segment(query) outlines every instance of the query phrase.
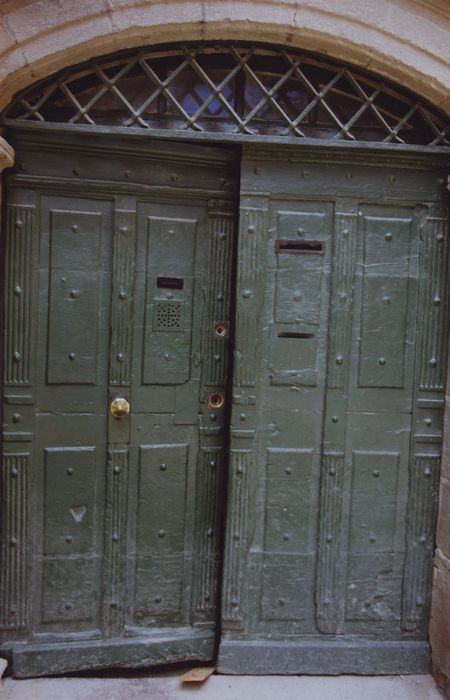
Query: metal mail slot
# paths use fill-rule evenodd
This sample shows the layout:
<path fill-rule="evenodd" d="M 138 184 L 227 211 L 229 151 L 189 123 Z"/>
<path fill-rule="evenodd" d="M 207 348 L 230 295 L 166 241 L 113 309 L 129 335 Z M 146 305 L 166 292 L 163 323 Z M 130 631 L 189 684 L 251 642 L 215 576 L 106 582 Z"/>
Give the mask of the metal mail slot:
<path fill-rule="evenodd" d="M 325 241 L 299 239 L 289 240 L 278 239 L 275 243 L 275 252 L 278 254 L 283 253 L 287 254 L 308 255 L 323 255 L 325 251 Z"/>

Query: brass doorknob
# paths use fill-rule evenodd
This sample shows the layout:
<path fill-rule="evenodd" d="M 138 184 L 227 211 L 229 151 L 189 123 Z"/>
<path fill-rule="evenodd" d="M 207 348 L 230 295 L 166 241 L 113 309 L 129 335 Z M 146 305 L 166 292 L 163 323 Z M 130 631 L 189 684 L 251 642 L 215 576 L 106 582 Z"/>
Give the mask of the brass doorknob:
<path fill-rule="evenodd" d="M 121 397 L 116 397 L 111 401 L 110 408 L 112 415 L 116 418 L 122 418 L 128 416 L 130 412 L 130 404 L 125 398 Z"/>

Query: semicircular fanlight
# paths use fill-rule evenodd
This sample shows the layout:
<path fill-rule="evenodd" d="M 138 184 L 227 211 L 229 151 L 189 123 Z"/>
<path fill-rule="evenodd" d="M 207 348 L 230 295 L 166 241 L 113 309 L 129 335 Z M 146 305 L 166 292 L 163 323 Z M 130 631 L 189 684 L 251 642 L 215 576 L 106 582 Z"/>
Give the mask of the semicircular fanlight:
<path fill-rule="evenodd" d="M 445 116 L 418 97 L 397 86 L 356 68 L 319 56 L 290 49 L 233 43 L 209 45 L 201 44 L 151 48 L 93 60 L 81 66 L 71 68 L 26 90 L 17 97 L 4 114 L 5 120 L 130 127 L 135 128 L 168 129 L 189 132 L 251 134 L 436 146 L 450 146 L 450 125 Z"/>

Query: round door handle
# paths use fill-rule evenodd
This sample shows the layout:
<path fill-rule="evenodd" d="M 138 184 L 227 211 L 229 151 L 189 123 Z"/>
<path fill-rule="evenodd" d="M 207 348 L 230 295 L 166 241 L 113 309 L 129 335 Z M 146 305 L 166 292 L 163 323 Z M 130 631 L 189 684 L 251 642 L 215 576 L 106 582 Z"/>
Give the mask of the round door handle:
<path fill-rule="evenodd" d="M 129 415 L 130 411 L 130 404 L 125 398 L 121 397 L 117 397 L 111 400 L 110 408 L 112 415 L 116 418 L 123 418 Z"/>

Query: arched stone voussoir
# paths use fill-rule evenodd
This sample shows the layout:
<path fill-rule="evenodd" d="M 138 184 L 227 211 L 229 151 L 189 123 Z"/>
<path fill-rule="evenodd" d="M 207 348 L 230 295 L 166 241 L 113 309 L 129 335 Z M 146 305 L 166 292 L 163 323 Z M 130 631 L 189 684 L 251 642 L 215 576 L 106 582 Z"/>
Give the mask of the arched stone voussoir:
<path fill-rule="evenodd" d="M 15 153 L 13 148 L 4 138 L 0 137 L 0 173 L 5 169 L 13 166 Z"/>
<path fill-rule="evenodd" d="M 450 20 L 445 13 L 446 0 L 381 0 L 377 3 L 359 3 L 354 0 L 298 0 L 207 0 L 166 0 L 162 2 L 147 0 L 93 0 L 87 4 L 75 0 L 19 0 L 5 3 L 0 11 L 0 109 L 6 106 L 16 93 L 36 81 L 71 65 L 118 50 L 142 46 L 179 41 L 216 40 L 243 40 L 273 43 L 311 50 L 367 68 L 403 85 L 450 113 L 450 52 L 448 48 L 448 35 Z"/>

